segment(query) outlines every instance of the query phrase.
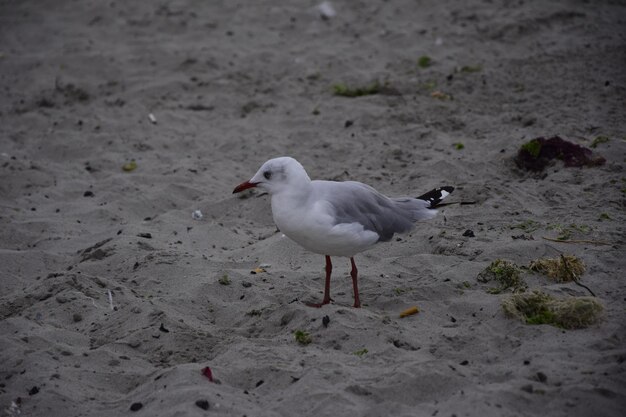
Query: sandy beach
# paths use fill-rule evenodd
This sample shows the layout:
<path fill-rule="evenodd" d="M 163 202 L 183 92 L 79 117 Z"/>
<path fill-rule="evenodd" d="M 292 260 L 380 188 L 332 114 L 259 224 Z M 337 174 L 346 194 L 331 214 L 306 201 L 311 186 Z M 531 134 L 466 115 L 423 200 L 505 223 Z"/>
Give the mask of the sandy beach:
<path fill-rule="evenodd" d="M 0 0 L 0 416 L 458 416 L 622 416 L 626 405 L 625 222 L 626 188 L 626 3 L 617 1 L 332 1 L 320 10 L 318 1 L 28 1 Z M 266 159 L 285 155 L 298 159 L 313 179 L 361 181 L 390 196 L 416 196 L 440 185 L 456 187 L 449 204 L 435 219 L 418 223 L 413 231 L 358 255 L 362 309 L 354 309 L 349 259 L 334 258 L 331 304 L 316 310 L 304 304 L 322 299 L 325 257 L 305 251 L 275 229 L 268 196 L 255 190 L 233 195 L 233 187 L 251 177 Z M 497 292 L 478 275 L 499 258 L 526 268 L 534 259 L 575 255 L 587 268 L 577 279 L 592 291 L 603 310 L 599 321 L 578 330 L 527 322 L 506 315 L 501 304 L 514 294 L 510 289 Z M 592 150 L 605 164 L 570 168 L 557 159 L 541 172 L 527 172 L 513 162 L 519 148 L 533 138 L 557 136 Z M 575 282 L 559 282 L 522 267 L 525 294 L 538 290 L 563 300 L 591 295 Z M 375 93 L 345 98 L 336 91 L 374 86 Z M 400 319 L 400 313 L 415 305 L 420 313 Z"/>

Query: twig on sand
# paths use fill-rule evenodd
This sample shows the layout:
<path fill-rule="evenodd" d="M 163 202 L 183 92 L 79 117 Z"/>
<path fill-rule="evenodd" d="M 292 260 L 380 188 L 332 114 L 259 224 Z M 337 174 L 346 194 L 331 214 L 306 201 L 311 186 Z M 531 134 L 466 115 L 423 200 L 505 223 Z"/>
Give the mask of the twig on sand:
<path fill-rule="evenodd" d="M 461 205 L 470 205 L 477 204 L 477 202 L 475 201 L 460 201 L 458 202 L 453 202 L 441 203 L 437 204 L 437 208 L 445 206 L 454 205 L 456 204 Z"/>
<path fill-rule="evenodd" d="M 604 241 L 586 240 L 561 240 L 542 236 L 543 239 L 554 242 L 563 243 L 584 243 L 600 245 L 611 245 L 612 243 Z"/>
<path fill-rule="evenodd" d="M 567 261 L 566 257 L 562 254 L 561 255 L 561 260 L 563 264 L 563 266 L 566 272 L 567 272 L 571 279 L 573 281 L 578 285 L 588 290 L 590 294 L 594 297 L 596 297 L 593 291 L 578 280 L 578 278 L 570 268 L 567 262 Z"/>

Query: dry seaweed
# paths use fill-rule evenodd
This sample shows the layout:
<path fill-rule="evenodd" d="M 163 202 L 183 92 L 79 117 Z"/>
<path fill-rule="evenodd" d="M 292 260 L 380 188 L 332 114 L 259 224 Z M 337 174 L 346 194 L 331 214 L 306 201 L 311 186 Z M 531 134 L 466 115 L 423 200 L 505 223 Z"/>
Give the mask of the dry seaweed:
<path fill-rule="evenodd" d="M 378 94 L 381 89 L 380 82 L 376 81 L 369 85 L 361 87 L 349 87 L 344 84 L 336 84 L 333 86 L 334 94 L 338 96 L 348 97 L 353 98 L 362 96 Z"/>
<path fill-rule="evenodd" d="M 533 139 L 521 146 L 515 159 L 516 164 L 521 168 L 532 171 L 541 171 L 554 159 L 561 159 L 566 167 L 596 166 L 604 164 L 605 160 L 603 157 L 596 155 L 589 149 L 565 140 L 557 136 L 548 139 L 541 137 Z"/>
<path fill-rule="evenodd" d="M 580 259 L 572 255 L 562 255 L 558 258 L 542 258 L 534 261 L 529 265 L 529 269 L 546 275 L 558 282 L 574 282 L 579 286 L 588 290 L 591 295 L 595 296 L 594 292 L 588 287 L 580 282 L 580 277 L 585 271 L 585 265 Z"/>
<path fill-rule="evenodd" d="M 532 293 L 520 294 L 515 294 L 502 301 L 502 307 L 506 315 L 510 317 L 517 317 L 527 324 L 547 324 L 566 329 L 579 329 L 587 327 L 598 322 L 604 309 L 601 303 L 593 297 L 571 297 L 559 299 L 540 291 L 533 291 Z"/>
<path fill-rule="evenodd" d="M 494 282 L 498 286 L 490 288 L 486 291 L 492 294 L 498 294 L 506 291 L 510 289 L 513 292 L 522 292 L 526 290 L 527 286 L 525 282 L 521 277 L 521 270 L 518 266 L 511 262 L 500 259 L 494 261 L 477 276 L 477 280 L 483 283 Z"/>
<path fill-rule="evenodd" d="M 567 282 L 576 281 L 585 271 L 585 265 L 580 259 L 572 255 L 562 255 L 557 258 L 541 258 L 531 262 L 529 266 L 530 270 L 541 273 L 558 282 Z"/>

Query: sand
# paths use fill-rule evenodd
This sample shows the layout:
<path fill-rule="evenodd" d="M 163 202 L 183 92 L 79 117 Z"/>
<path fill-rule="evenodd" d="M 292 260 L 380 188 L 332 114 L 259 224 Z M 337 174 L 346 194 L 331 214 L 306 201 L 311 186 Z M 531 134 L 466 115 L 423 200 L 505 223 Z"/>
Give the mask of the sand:
<path fill-rule="evenodd" d="M 322 20 L 314 2 L 88 1 L 5 1 L 0 2 L 0 411 L 13 416 L 211 415 L 251 416 L 621 416 L 626 404 L 624 209 L 626 138 L 626 7 L 623 2 L 541 1 L 332 1 L 336 16 Z M 306 252 L 275 230 L 267 197 L 254 192 L 232 196 L 234 186 L 251 177 L 264 160 L 281 155 L 297 157 L 313 178 L 363 181 L 390 195 L 418 195 L 440 185 L 456 186 L 450 202 L 475 201 L 473 205 L 446 205 L 435 220 L 418 224 L 414 232 L 357 256 L 363 308 L 353 309 L 348 259 L 335 258 L 331 305 L 314 310 L 303 303 L 322 299 L 324 257 Z M 504 315 L 500 302 L 511 294 L 491 294 L 475 277 L 498 257 L 525 266 L 537 257 L 578 255 L 588 267 L 581 279 L 606 307 L 602 321 L 583 330 L 565 330 L 547 325 L 529 325 Z M 512 160 L 520 145 L 533 138 L 555 135 L 587 147 L 600 135 L 610 139 L 593 149 L 608 161 L 599 167 L 566 168 L 558 161 L 539 175 L 518 170 Z M 528 286 L 561 297 L 590 295 L 584 288 L 524 273 Z M 365 86 L 379 81 L 381 94 L 352 98 L 333 96 L 333 85 Z M 302 346 L 293 338 L 297 329 L 309 333 L 312 343 Z M 549 241 L 565 231 L 582 244 Z M 418 306 L 420 313 L 400 319 L 400 311 Z M 431 66 L 419 67 L 420 56 L 430 56 Z M 212 369 L 213 383 L 201 373 L 204 367 Z M 121 168 L 133 159 L 137 168 L 127 172 Z M 263 263 L 267 273 L 249 273 Z"/>

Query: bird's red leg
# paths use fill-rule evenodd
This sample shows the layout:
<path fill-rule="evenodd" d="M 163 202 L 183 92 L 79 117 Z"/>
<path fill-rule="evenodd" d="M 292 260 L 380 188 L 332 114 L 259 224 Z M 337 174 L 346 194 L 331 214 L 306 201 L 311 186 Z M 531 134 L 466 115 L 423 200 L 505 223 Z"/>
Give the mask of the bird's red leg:
<path fill-rule="evenodd" d="M 326 255 L 325 260 L 326 258 L 326 275 L 325 282 L 324 297 L 322 303 L 307 303 L 308 306 L 313 307 L 319 308 L 326 304 L 329 304 L 331 300 L 330 295 L 330 279 L 332 271 L 332 265 L 330 256 Z"/>
<path fill-rule="evenodd" d="M 351 275 L 353 283 L 354 297 L 354 308 L 359 308 L 361 307 L 358 288 L 357 279 L 358 275 L 358 271 L 353 257 L 350 258 L 351 262 L 352 269 L 351 271 Z"/>

